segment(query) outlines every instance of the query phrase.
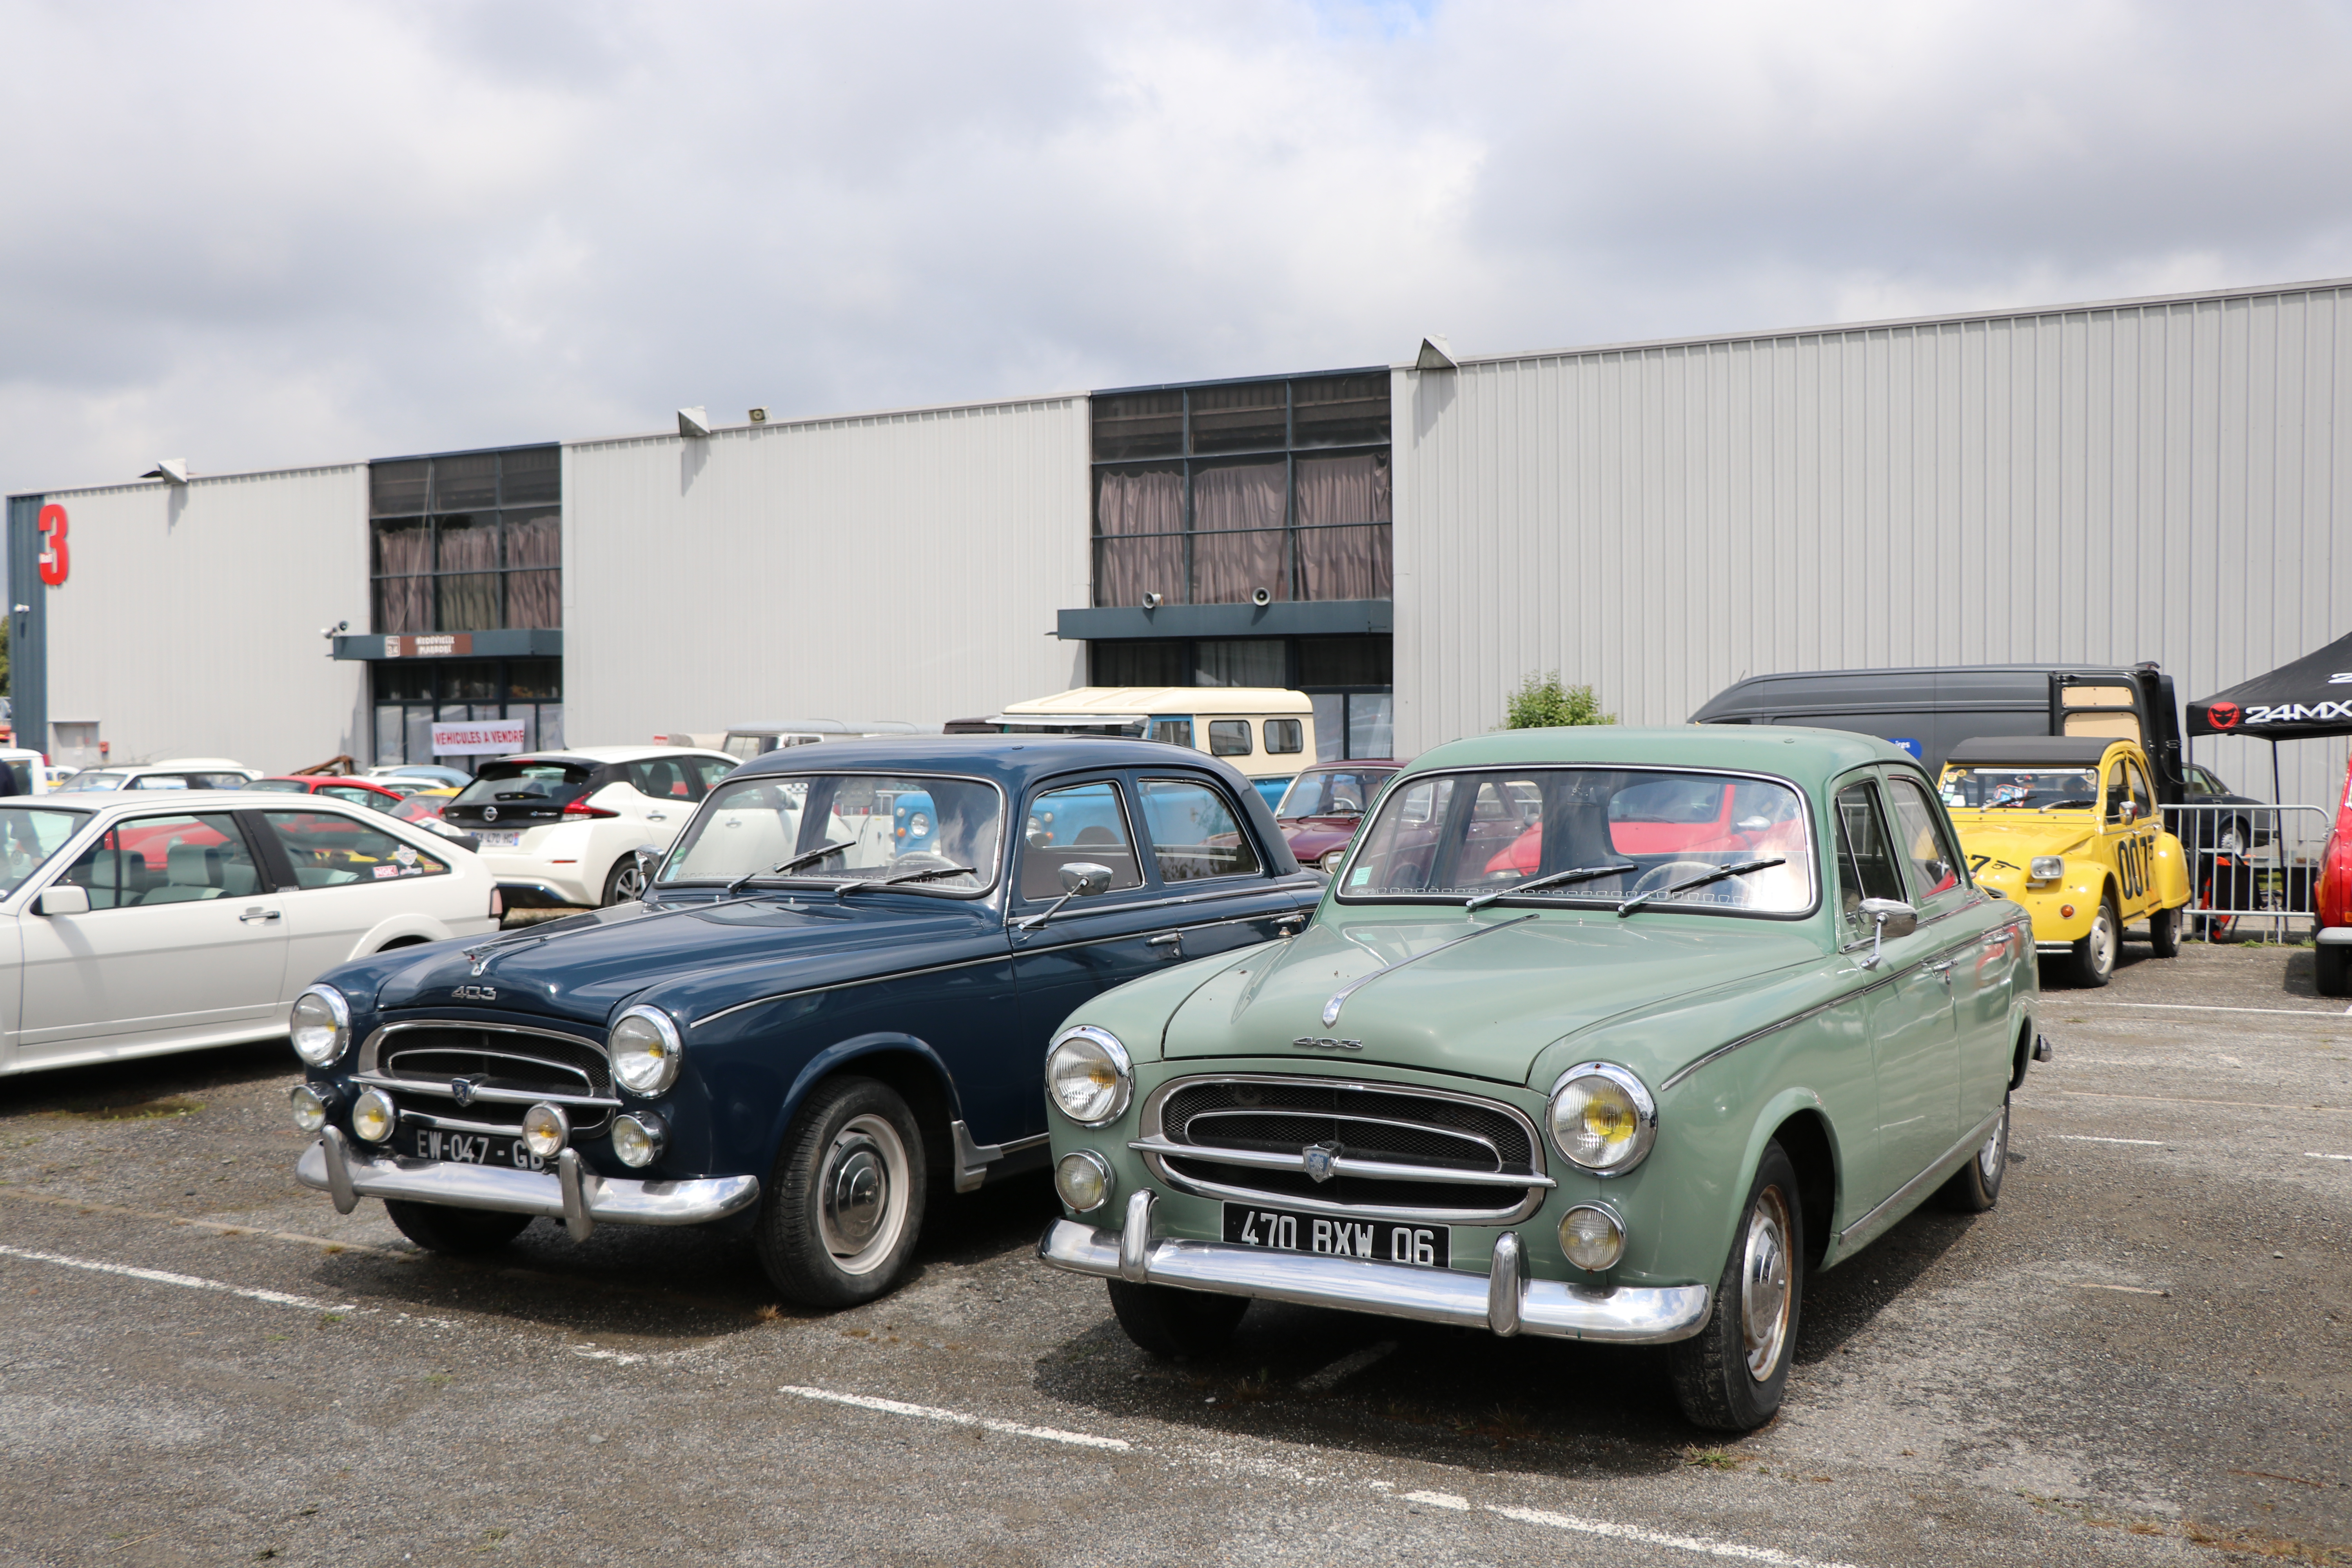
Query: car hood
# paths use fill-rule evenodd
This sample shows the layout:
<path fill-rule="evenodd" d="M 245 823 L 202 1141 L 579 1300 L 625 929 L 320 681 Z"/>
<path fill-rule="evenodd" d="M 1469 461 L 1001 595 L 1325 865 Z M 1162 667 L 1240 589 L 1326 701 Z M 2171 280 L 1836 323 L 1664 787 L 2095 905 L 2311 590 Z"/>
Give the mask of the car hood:
<path fill-rule="evenodd" d="M 1515 1084 L 1527 1082 L 1538 1057 L 1553 1043 L 1615 1017 L 1746 986 L 1780 971 L 1818 968 L 1824 954 L 1803 928 L 1764 921 L 1548 912 L 1381 975 L 1349 995 L 1334 1025 L 1322 1023 L 1322 1010 L 1336 990 L 1398 959 L 1425 952 L 1474 929 L 1517 919 L 1517 911 L 1488 910 L 1474 921 L 1433 912 L 1426 921 L 1333 919 L 1328 911 L 1266 963 L 1234 965 L 1192 993 L 1170 1019 L 1162 1047 L 1167 1057 L 1283 1056 L 1444 1071 Z M 1356 1041 L 1353 1047 L 1299 1046 L 1301 1039 Z"/>
<path fill-rule="evenodd" d="M 821 897 L 710 908 L 622 904 L 468 945 L 445 943 L 386 976 L 378 986 L 377 1005 L 386 1011 L 425 1006 L 535 1013 L 601 1026 L 618 1005 L 652 990 L 680 1022 L 759 996 L 933 963 L 960 962 L 1007 946 L 1003 926 L 988 905 L 958 902 L 911 907 L 904 895 L 835 901 Z"/>
<path fill-rule="evenodd" d="M 2023 819 L 2016 822 L 2000 820 L 1988 814 L 1953 813 L 1954 819 L 1967 857 L 1989 856 L 1994 862 L 2025 867 L 2032 857 L 2072 853 L 2086 846 L 2095 835 L 2079 819 L 2069 821 Z"/>

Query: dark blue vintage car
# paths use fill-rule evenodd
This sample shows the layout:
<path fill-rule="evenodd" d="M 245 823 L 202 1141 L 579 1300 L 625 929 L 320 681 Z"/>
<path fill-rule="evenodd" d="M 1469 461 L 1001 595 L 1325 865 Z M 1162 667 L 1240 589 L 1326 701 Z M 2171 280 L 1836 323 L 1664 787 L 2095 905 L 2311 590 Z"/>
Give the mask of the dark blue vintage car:
<path fill-rule="evenodd" d="M 394 1224 L 423 1247 L 457 1254 L 498 1247 L 539 1215 L 557 1217 L 576 1239 L 599 1224 L 727 1224 L 751 1235 L 777 1289 L 808 1304 L 853 1304 L 889 1290 L 912 1254 L 929 1195 L 1045 1163 L 1044 1058 L 1056 1025 L 1097 993 L 1171 963 L 1288 934 L 1318 901 L 1320 879 L 1297 868 L 1258 793 L 1225 763 L 1148 741 L 950 737 L 825 743 L 762 755 L 717 784 L 652 877 L 645 899 L 474 942 L 407 949 L 331 970 L 294 1005 L 291 1036 L 310 1071 L 292 1094 L 297 1125 L 319 1134 L 296 1173 L 348 1214 L 362 1196 L 383 1197 Z M 1008 827 L 1049 816 L 1083 826 L 1065 837 Z"/>

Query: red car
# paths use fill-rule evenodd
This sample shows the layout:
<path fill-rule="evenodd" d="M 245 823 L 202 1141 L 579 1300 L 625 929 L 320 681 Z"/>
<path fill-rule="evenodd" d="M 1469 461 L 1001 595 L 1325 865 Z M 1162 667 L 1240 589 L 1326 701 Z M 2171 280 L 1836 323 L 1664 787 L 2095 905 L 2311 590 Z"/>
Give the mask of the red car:
<path fill-rule="evenodd" d="M 253 780 L 244 786 L 247 790 L 320 794 L 397 816 L 405 798 L 400 794 L 358 779 L 324 773 L 320 775 L 274 775 Z"/>
<path fill-rule="evenodd" d="M 1332 872 L 1363 819 L 1364 814 L 1381 786 L 1403 765 L 1391 758 L 1313 764 L 1296 777 L 1276 809 L 1277 823 L 1299 864 Z"/>
<path fill-rule="evenodd" d="M 2352 996 L 2352 766 L 2348 768 L 2336 818 L 2323 849 L 2316 897 L 2316 988 L 2322 995 Z"/>

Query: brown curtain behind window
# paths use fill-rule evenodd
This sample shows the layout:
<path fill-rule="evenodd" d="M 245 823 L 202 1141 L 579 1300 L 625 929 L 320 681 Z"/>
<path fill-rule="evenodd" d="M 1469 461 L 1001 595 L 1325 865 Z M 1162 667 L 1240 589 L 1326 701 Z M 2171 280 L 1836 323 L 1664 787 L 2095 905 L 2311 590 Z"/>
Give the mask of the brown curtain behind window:
<path fill-rule="evenodd" d="M 498 523 L 495 514 L 480 517 L 463 516 L 442 518 L 438 523 L 437 630 L 447 632 L 495 629 L 500 626 L 497 572 L 499 563 Z"/>
<path fill-rule="evenodd" d="M 423 519 L 395 523 L 378 524 L 375 531 L 376 571 L 383 580 L 377 584 L 375 630 L 382 633 L 417 633 L 430 631 L 430 601 L 431 535 Z M 416 488 L 422 492 L 421 478 Z"/>
<path fill-rule="evenodd" d="M 1177 469 L 1105 471 L 1097 475 L 1096 603 L 1099 605 L 1137 605 L 1145 592 L 1157 592 L 1172 603 L 1182 599 L 1183 477 Z"/>
<path fill-rule="evenodd" d="M 1194 521 L 1192 602 L 1200 604 L 1247 603 L 1256 588 L 1265 587 L 1276 600 L 1290 598 L 1286 557 L 1285 465 L 1274 462 L 1203 469 L 1195 472 L 1193 494 Z"/>
<path fill-rule="evenodd" d="M 1298 460 L 1297 469 L 1302 597 L 1312 600 L 1387 598 L 1392 595 L 1392 565 L 1391 547 L 1391 487 L 1389 459 L 1383 453 Z"/>

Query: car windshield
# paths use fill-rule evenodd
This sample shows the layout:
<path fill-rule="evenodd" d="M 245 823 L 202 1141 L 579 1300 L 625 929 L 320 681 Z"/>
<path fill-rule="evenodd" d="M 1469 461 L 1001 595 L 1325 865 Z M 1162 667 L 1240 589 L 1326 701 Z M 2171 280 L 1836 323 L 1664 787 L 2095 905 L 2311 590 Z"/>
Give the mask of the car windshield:
<path fill-rule="evenodd" d="M 579 765 L 548 761 L 501 761 L 484 763 L 474 781 L 448 804 L 460 806 L 518 804 L 566 806 L 587 793 L 593 771 Z"/>
<path fill-rule="evenodd" d="M 993 886 L 1003 832 L 1003 796 L 988 784 L 964 779 L 854 773 L 813 773 L 731 781 L 715 789 L 657 876 L 658 884 L 731 883 L 742 879 L 842 883 L 941 872 L 937 878 L 906 881 L 894 890 L 969 895 Z M 809 857 L 782 874 L 772 868 Z"/>
<path fill-rule="evenodd" d="M 1941 779 L 1941 795 L 1948 809 L 2091 809 L 2099 798 L 2096 767 L 1972 766 L 1947 766 Z"/>
<path fill-rule="evenodd" d="M 60 792 L 81 791 L 103 791 L 120 789 L 126 775 L 120 773 L 84 771 L 76 773 L 54 788 Z"/>
<path fill-rule="evenodd" d="M 1533 906 L 1615 904 L 1648 894 L 1643 907 L 1777 915 L 1804 913 L 1814 902 L 1813 860 L 1803 798 L 1793 787 L 1774 781 L 1718 774 L 1564 767 L 1423 774 L 1392 784 L 1342 879 L 1341 901 L 1459 900 L 1587 868 L 1606 871 L 1509 895 L 1501 902 Z M 1782 863 L 1671 894 L 1665 890 L 1724 868 L 1775 858 Z"/>
<path fill-rule="evenodd" d="M 88 820 L 86 814 L 75 811 L 14 806 L 0 808 L 0 898 L 12 894 Z"/>
<path fill-rule="evenodd" d="M 311 786 L 303 781 L 295 779 L 265 779 L 251 782 L 245 787 L 261 792 L 309 793 Z"/>
<path fill-rule="evenodd" d="M 1364 811 L 1387 773 L 1335 771 L 1304 773 L 1291 784 L 1276 811 L 1277 817 L 1292 818 L 1327 815 L 1353 815 Z"/>

